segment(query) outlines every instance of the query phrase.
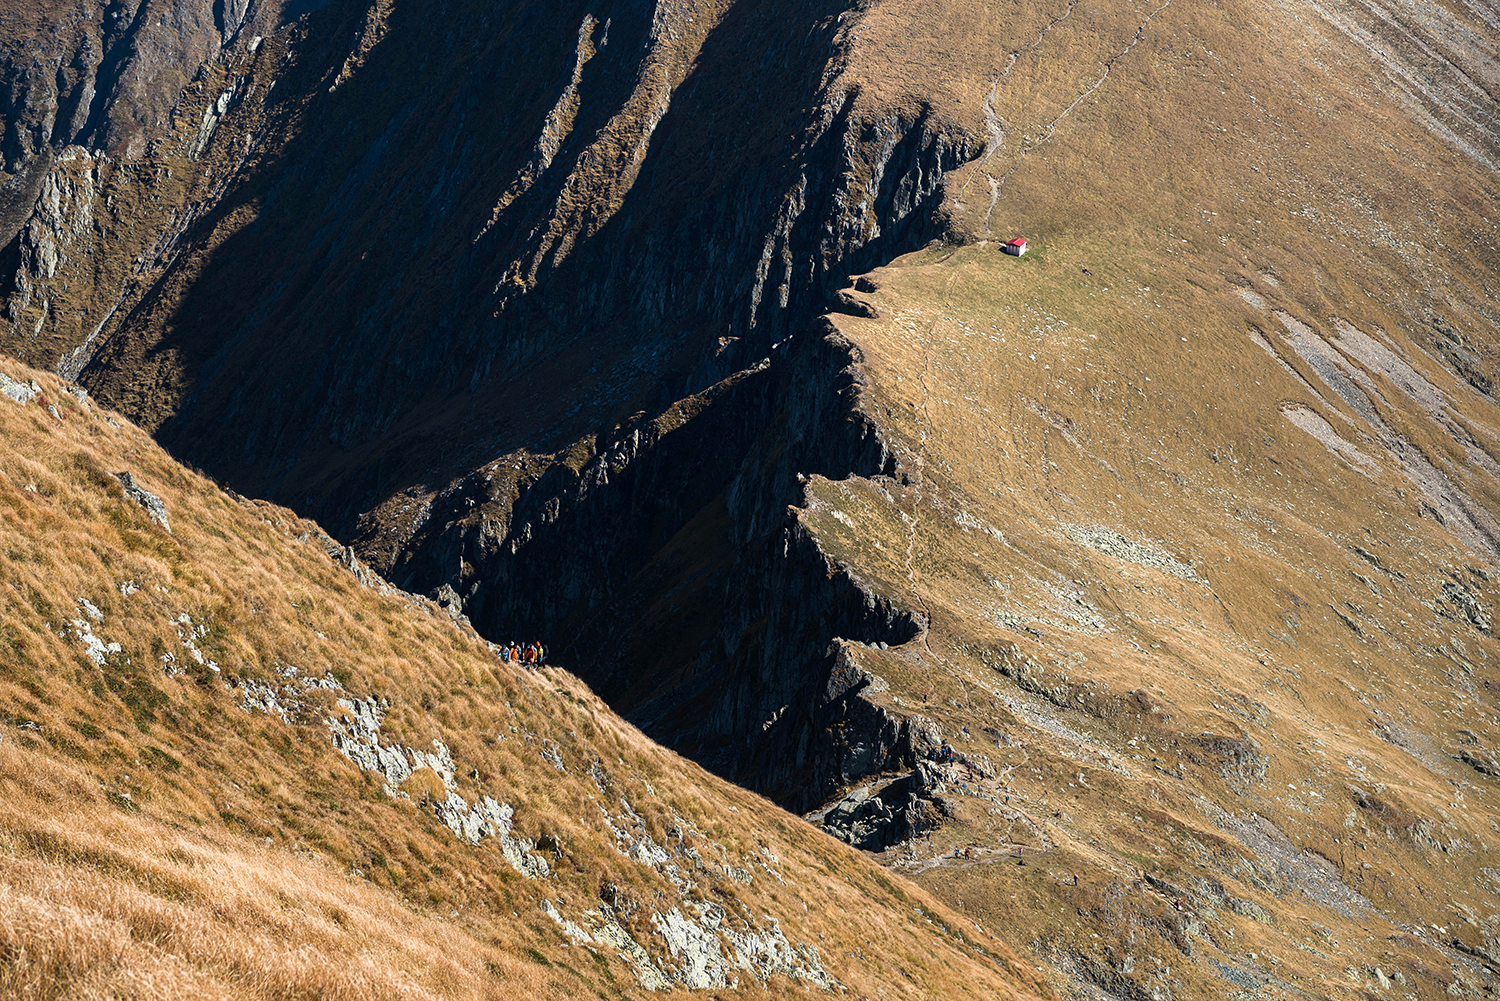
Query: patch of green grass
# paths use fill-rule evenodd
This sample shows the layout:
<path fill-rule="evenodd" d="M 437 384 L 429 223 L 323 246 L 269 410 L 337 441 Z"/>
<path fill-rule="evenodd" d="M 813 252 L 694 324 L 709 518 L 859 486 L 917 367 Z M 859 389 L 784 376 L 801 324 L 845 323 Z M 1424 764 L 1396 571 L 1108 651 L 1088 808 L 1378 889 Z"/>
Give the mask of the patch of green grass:
<path fill-rule="evenodd" d="M 165 751 L 153 746 L 148 746 L 142 750 L 142 757 L 147 764 L 165 771 L 176 771 L 180 769 L 182 764 L 180 760 Z"/>

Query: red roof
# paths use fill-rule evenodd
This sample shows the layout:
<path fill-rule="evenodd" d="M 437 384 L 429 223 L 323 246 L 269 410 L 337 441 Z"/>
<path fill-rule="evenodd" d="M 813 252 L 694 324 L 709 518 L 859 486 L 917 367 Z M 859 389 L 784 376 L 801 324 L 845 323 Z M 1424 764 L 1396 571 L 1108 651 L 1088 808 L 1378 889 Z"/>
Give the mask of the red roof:
<path fill-rule="evenodd" d="M 1027 242 L 1024 238 L 1015 238 L 1008 241 L 1007 245 L 1014 246 L 1025 246 Z"/>

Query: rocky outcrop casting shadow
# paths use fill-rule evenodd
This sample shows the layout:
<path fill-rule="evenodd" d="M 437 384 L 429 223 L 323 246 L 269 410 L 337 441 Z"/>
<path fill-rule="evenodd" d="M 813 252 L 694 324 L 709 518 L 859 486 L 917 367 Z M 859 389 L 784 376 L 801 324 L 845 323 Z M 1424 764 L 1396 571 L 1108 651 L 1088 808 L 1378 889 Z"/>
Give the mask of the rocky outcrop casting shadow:
<path fill-rule="evenodd" d="M 408 0 L 370 9 L 341 2 L 309 14 L 247 59 L 183 154 L 189 161 L 244 147 L 214 197 L 171 219 L 162 239 L 173 248 L 69 358 L 68 373 L 149 426 L 178 454 L 247 494 L 276 498 L 325 523 L 383 571 L 422 592 L 448 587 L 489 636 L 544 635 L 584 677 L 654 735 L 728 776 L 801 808 L 827 794 L 841 769 L 829 720 L 849 710 L 832 668 L 835 636 L 902 643 L 923 624 L 832 564 L 785 514 L 801 497 L 801 476 L 894 475 L 894 465 L 871 425 L 857 414 L 852 351 L 818 324 L 849 278 L 945 233 L 940 207 L 944 175 L 981 153 L 983 142 L 919 99 L 869 99 L 843 69 L 856 10 L 840 0 L 785 13 L 742 1 L 711 17 L 633 0 L 549 11 L 448 0 L 437 10 Z M 526 475 L 494 477 L 511 456 Z"/>

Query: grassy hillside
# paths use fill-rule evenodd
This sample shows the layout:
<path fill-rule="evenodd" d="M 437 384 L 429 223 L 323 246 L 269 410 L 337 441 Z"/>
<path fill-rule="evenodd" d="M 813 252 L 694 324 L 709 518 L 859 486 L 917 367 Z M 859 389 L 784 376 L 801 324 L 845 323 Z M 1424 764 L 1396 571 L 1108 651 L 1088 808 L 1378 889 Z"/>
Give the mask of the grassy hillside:
<path fill-rule="evenodd" d="M 306 522 L 282 509 L 236 497 L 173 462 L 147 436 L 49 376 L 4 360 L 12 396 L 0 399 L 0 632 L 0 994 L 10 997 L 411 998 L 634 996 L 650 988 L 915 998 L 1046 996 L 1042 982 L 991 935 L 845 846 L 643 739 L 560 668 L 522 673 L 503 665 L 484 641 L 429 602 L 387 587 Z M 158 520 L 115 475 L 123 472 L 165 506 Z"/>
<path fill-rule="evenodd" d="M 798 516 L 840 566 L 929 614 L 932 629 L 899 649 L 848 643 L 845 656 L 880 680 L 865 697 L 895 716 L 930 719 L 972 768 L 952 766 L 935 792 L 960 805 L 935 833 L 888 848 L 881 858 L 982 922 L 1005 914 L 1009 942 L 1049 960 L 1083 986 L 1125 981 L 1196 997 L 1219 981 L 1323 997 L 1359 996 L 1385 977 L 1412 997 L 1486 996 L 1500 956 L 1496 758 L 1495 559 L 1458 518 L 1491 510 L 1484 464 L 1500 439 L 1500 411 L 1395 331 L 1380 335 L 1381 352 L 1329 320 L 1295 344 L 1322 346 L 1347 367 L 1313 366 L 1292 346 L 1298 320 L 1249 306 L 1228 283 L 1213 294 L 1154 275 L 1126 283 L 1113 265 L 1098 266 L 1099 298 L 1077 297 L 1078 269 L 1058 250 L 1016 260 L 981 245 L 914 256 L 868 277 L 874 319 L 839 317 L 838 326 L 864 350 L 865 411 L 878 413 L 907 479 L 814 479 Z M 1340 370 L 1379 401 L 1375 427 L 1329 388 Z M 1147 310 L 1167 297 L 1147 350 L 1112 313 Z M 1432 486 L 1408 448 L 1465 486 Z M 1244 326 L 1201 323 L 1219 309 Z M 1442 401 L 1435 417 L 1420 400 Z"/>
<path fill-rule="evenodd" d="M 930 616 L 931 630 L 897 649 L 850 642 L 845 657 L 879 679 L 866 697 L 896 717 L 927 717 L 974 767 L 950 769 L 937 792 L 961 804 L 935 834 L 888 849 L 881 858 L 981 921 L 1005 914 L 1011 943 L 1050 961 L 1083 988 L 1125 984 L 1197 997 L 1221 984 L 1322 997 L 1358 997 L 1384 983 L 1408 997 L 1488 996 L 1500 967 L 1500 816 L 1496 540 L 1500 407 L 1429 353 L 1397 307 L 1352 298 L 1335 305 L 1300 300 L 1293 267 L 1205 274 L 1203 254 L 1184 266 L 1120 244 L 1114 255 L 1058 234 L 1018 260 L 986 242 L 913 254 L 861 280 L 865 317 L 838 315 L 836 327 L 862 350 L 863 411 L 875 417 L 900 460 L 898 476 L 812 481 L 798 517 L 841 567 Z"/>
<path fill-rule="evenodd" d="M 15 274 L 7 344 L 80 377 L 221 475 L 339 520 L 341 537 L 417 591 L 451 586 L 492 641 L 518 621 L 551 623 L 580 673 L 659 738 L 788 803 L 841 793 L 809 818 L 872 850 L 886 869 L 652 745 L 564 672 L 519 673 L 435 604 L 392 589 L 290 511 L 230 496 L 47 378 L 0 404 L 4 533 L 5 968 L 22 989 L 297 996 L 626 994 L 660 988 L 908 996 L 1479 998 L 1500 994 L 1500 649 L 1492 616 L 1500 593 L 1500 143 L 1496 17 L 1484 4 L 1150 2 L 772 4 L 422 5 L 338 3 L 228 53 L 184 91 L 173 138 L 138 156 L 59 155 Z M 117 476 L 125 471 L 165 503 L 163 524 Z M 97 328 L 100 350 L 88 369 L 67 351 Z"/>
<path fill-rule="evenodd" d="M 953 238 L 860 278 L 835 326 L 861 353 L 861 403 L 899 459 L 897 475 L 813 480 L 797 516 L 843 569 L 930 617 L 930 631 L 897 649 L 850 641 L 843 656 L 873 677 L 863 697 L 897 718 L 925 717 L 964 758 L 930 794 L 958 805 L 930 838 L 900 841 L 880 857 L 980 921 L 1006 914 L 1010 943 L 1053 965 L 1084 996 L 1489 997 L 1500 987 L 1499 654 L 1492 618 L 1500 566 L 1500 414 L 1493 391 L 1497 337 L 1495 128 L 1473 97 L 1496 84 L 1493 35 L 1476 9 L 1170 3 L 1104 8 L 1062 3 L 1009 17 L 1006 40 L 952 79 L 953 103 L 989 120 L 993 144 L 947 183 Z M 885 66 L 914 32 L 899 18 L 872 19 L 853 58 Z M 1002 255 L 1000 240 L 1031 237 L 1026 257 Z M 972 5 L 953 3 L 944 18 L 960 24 Z"/>

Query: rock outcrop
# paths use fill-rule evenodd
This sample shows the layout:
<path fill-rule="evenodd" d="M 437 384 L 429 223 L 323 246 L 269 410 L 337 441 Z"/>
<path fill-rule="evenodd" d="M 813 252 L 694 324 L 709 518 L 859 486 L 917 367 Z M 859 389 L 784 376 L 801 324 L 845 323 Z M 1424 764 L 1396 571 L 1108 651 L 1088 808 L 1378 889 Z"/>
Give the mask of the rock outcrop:
<path fill-rule="evenodd" d="M 860 786 L 823 811 L 808 815 L 808 819 L 839 839 L 866 851 L 881 852 L 912 837 L 918 837 L 937 826 L 946 805 L 937 793 L 940 781 L 930 766 L 925 761 L 910 773 L 872 786 Z"/>
<path fill-rule="evenodd" d="M 146 510 L 150 517 L 169 533 L 171 531 L 165 505 L 159 497 L 138 485 L 133 474 L 128 470 L 116 475 L 126 496 Z"/>
<path fill-rule="evenodd" d="M 540 630 L 554 636 L 559 656 L 646 731 L 720 772 L 805 810 L 822 801 L 839 783 L 879 769 L 889 753 L 862 746 L 898 726 L 850 694 L 860 678 L 838 670 L 838 636 L 901 644 L 923 628 L 920 614 L 891 602 L 833 563 L 784 511 L 800 498 L 806 469 L 833 475 L 897 475 L 896 463 L 869 421 L 854 410 L 860 390 L 847 341 L 827 335 L 820 339 L 798 338 L 771 358 L 669 408 L 655 420 L 617 429 L 611 440 L 588 439 L 551 457 L 516 455 L 486 465 L 418 508 L 416 518 L 400 520 L 412 501 L 401 498 L 368 522 L 360 543 L 388 562 L 380 569 L 407 589 L 437 578 L 455 592 L 476 628 L 495 639 Z"/>
<path fill-rule="evenodd" d="M 984 150 L 987 132 L 920 94 L 872 92 L 851 65 L 862 11 L 837 2 L 797 20 L 751 4 L 699 9 L 673 3 L 564 8 L 542 21 L 529 7 L 451 0 L 439 15 L 411 4 L 158 11 L 146 0 L 55 42 L 56 53 L 86 53 L 65 97 L 27 75 L 16 108 L 12 188 L 31 203 L 12 244 L 4 342 L 141 420 L 182 455 L 244 491 L 286 499 L 355 541 L 363 560 L 412 591 L 452 595 L 444 605 L 495 638 L 514 629 L 574 638 L 566 655 L 645 726 L 719 770 L 808 808 L 833 788 L 832 696 L 824 692 L 835 635 L 898 643 L 921 627 L 918 619 L 833 569 L 783 514 L 800 497 L 799 475 L 890 475 L 895 468 L 868 419 L 856 414 L 849 345 L 826 341 L 816 319 L 855 274 L 944 233 L 943 178 Z M 641 573 L 660 578 L 649 602 L 684 583 L 714 618 L 690 639 L 626 584 Z M 670 548 L 701 532 L 710 567 L 690 568 Z M 64 128 L 50 105 L 90 106 Z M 776 85 L 740 85 L 769 66 Z M 797 793 L 815 758 L 818 790 Z M 169 46 L 151 42 L 167 24 L 180 34 Z"/>

